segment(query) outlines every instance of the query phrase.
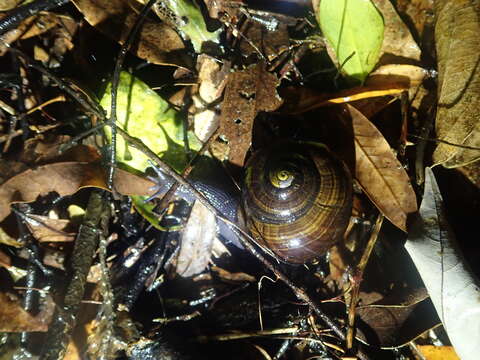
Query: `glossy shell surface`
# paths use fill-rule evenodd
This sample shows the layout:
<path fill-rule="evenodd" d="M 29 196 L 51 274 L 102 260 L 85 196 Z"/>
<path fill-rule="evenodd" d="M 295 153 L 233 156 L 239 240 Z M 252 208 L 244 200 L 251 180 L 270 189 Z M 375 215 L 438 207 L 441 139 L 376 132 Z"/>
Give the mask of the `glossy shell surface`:
<path fill-rule="evenodd" d="M 348 224 L 351 213 L 352 201 L 352 182 L 350 173 L 344 164 L 325 147 L 318 144 L 286 142 L 277 144 L 254 153 L 247 163 L 243 189 L 244 206 L 249 229 L 262 246 L 266 246 L 285 261 L 293 263 L 304 263 L 310 261 L 323 254 L 334 244 L 342 238 Z"/>

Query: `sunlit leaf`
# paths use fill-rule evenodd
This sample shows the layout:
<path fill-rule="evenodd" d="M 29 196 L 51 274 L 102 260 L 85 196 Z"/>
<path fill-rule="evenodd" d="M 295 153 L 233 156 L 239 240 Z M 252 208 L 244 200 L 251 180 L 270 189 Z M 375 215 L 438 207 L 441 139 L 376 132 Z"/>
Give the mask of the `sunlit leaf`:
<path fill-rule="evenodd" d="M 183 36 L 188 38 L 191 41 L 195 51 L 200 54 L 203 42 L 209 42 L 218 43 L 220 31 L 212 32 L 208 31 L 202 14 L 200 9 L 192 0 L 166 0 L 162 3 L 169 8 L 175 15 L 178 19 L 176 25 L 177 29 Z"/>
<path fill-rule="evenodd" d="M 363 82 L 367 75 L 374 67 L 378 60 L 383 41 L 384 31 L 384 22 L 381 14 L 370 0 L 322 0 L 316 12 L 317 20 L 325 37 L 334 50 L 340 67 L 342 72 L 352 78 Z"/>
<path fill-rule="evenodd" d="M 127 72 L 122 72 L 118 89 L 117 108 L 117 123 L 132 136 L 140 139 L 152 150 L 178 171 L 182 171 L 188 161 L 184 148 L 184 137 L 183 122 L 178 112 L 171 108 L 169 104 L 157 94 L 147 85 Z M 122 138 L 117 136 L 117 161 L 143 172 L 148 166 L 148 157 L 138 150 L 126 144 Z M 108 85 L 100 103 L 106 111 L 110 112 L 111 94 L 111 84 Z M 189 133 L 189 142 L 192 149 L 199 149 L 199 144 L 194 135 Z M 110 131 L 107 127 L 106 132 L 110 137 Z"/>

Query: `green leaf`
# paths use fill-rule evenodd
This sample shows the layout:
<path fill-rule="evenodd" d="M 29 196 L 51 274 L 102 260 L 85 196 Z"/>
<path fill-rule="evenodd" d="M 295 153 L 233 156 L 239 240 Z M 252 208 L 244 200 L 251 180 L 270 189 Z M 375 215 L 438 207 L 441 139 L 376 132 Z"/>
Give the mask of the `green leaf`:
<path fill-rule="evenodd" d="M 342 72 L 349 77 L 361 82 L 363 82 L 378 61 L 383 40 L 384 28 L 384 23 L 382 15 L 370 0 L 321 0 L 319 7 L 316 11 L 316 16 L 322 31 L 328 42 L 334 50 Z"/>
<path fill-rule="evenodd" d="M 184 149 L 184 137 L 183 122 L 179 113 L 170 107 L 168 103 L 144 83 L 127 72 L 121 72 L 118 90 L 117 103 L 117 124 L 131 135 L 140 139 L 153 151 L 179 172 L 183 170 L 187 163 L 187 158 Z M 127 144 L 122 137 L 117 136 L 117 161 L 130 167 L 143 172 L 148 166 L 148 157 L 138 150 Z M 106 110 L 109 116 L 111 97 L 111 83 L 109 83 L 100 102 L 101 106 Z M 195 136 L 189 133 L 188 135 L 190 147 L 194 150 L 198 150 L 201 146 Z M 105 128 L 108 139 L 112 135 L 109 127 Z"/>
<path fill-rule="evenodd" d="M 199 7 L 191 0 L 164 0 L 166 4 L 183 23 L 177 25 L 180 32 L 185 34 L 190 40 L 194 48 L 195 52 L 200 53 L 202 48 L 202 44 L 209 41 L 215 43 L 219 42 L 220 29 L 214 32 L 208 31 L 203 16 Z"/>
<path fill-rule="evenodd" d="M 131 135 L 142 140 L 148 147 L 178 172 L 182 172 L 187 164 L 187 158 L 184 148 L 184 138 L 183 121 L 179 113 L 170 107 L 170 105 L 147 85 L 127 72 L 121 72 L 117 98 L 117 124 Z M 124 141 L 121 136 L 117 136 L 117 162 L 142 172 L 149 166 L 147 156 Z M 158 216 L 153 212 L 154 204 L 145 202 L 146 197 L 132 196 L 133 205 L 139 213 L 156 228 L 161 229 Z M 111 83 L 108 83 L 100 103 L 109 116 L 111 100 Z M 201 146 L 195 135 L 189 132 L 188 134 L 190 149 L 199 150 Z M 107 138 L 111 138 L 111 129 L 106 126 L 105 131 Z"/>

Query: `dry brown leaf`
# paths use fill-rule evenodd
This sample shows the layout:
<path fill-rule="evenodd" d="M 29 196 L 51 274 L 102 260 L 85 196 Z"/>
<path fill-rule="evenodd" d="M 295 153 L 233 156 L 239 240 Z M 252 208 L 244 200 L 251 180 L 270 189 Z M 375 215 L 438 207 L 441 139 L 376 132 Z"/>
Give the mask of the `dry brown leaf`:
<path fill-rule="evenodd" d="M 356 162 L 356 178 L 369 198 L 385 216 L 388 219 L 396 226 L 406 232 L 406 226 L 407 214 L 417 211 L 417 206 L 416 197 L 407 174 L 403 167 L 394 154 L 389 145 L 383 136 L 373 124 L 360 112 L 347 104 L 348 109 L 351 114 L 355 140 Z"/>
<path fill-rule="evenodd" d="M 68 219 L 52 219 L 46 216 L 41 216 L 32 214 L 27 217 L 25 222 L 31 233 L 38 242 L 70 242 L 74 240 L 76 232 L 72 232 L 74 226 Z"/>
<path fill-rule="evenodd" d="M 146 18 L 144 23 L 137 37 L 138 41 L 133 51 L 137 56 L 154 64 L 179 66 L 188 68 L 191 67 L 189 59 L 184 51 L 185 47 L 182 39 L 175 30 L 166 24 Z M 128 1 L 122 0 L 111 0 L 107 2 L 88 0 L 75 0 L 73 3 L 85 17 L 89 24 L 93 26 L 106 35 L 123 44 L 138 15 L 130 5 Z"/>
<path fill-rule="evenodd" d="M 258 63 L 242 71 L 238 71 L 230 74 L 226 85 L 220 121 L 220 130 L 219 134 L 227 140 L 230 148 L 230 155 L 229 160 L 234 164 L 242 167 L 246 153 L 251 145 L 251 137 L 253 122 L 257 114 L 261 111 L 274 111 L 282 104 L 282 100 L 278 95 L 276 89 L 279 83 L 278 79 L 274 74 L 267 72 L 263 63 Z"/>
<path fill-rule="evenodd" d="M 46 322 L 31 315 L 23 309 L 19 301 L 5 293 L 0 292 L 0 332 L 44 332 L 48 330 L 48 327 Z"/>
<path fill-rule="evenodd" d="M 359 336 L 371 345 L 377 346 L 392 347 L 402 346 L 411 341 L 427 330 L 438 326 L 438 322 L 425 289 L 418 289 L 409 295 L 408 299 L 402 303 L 396 302 L 400 299 L 389 303 L 390 298 L 384 298 L 374 303 L 357 308 L 357 313 L 362 322 L 358 324 Z M 363 292 L 361 296 L 363 302 L 368 299 Z"/>
<path fill-rule="evenodd" d="M 419 61 L 420 59 L 421 51 L 411 34 L 408 28 L 402 20 L 395 9 L 390 0 L 372 0 L 382 14 L 385 22 L 384 40 L 382 45 L 381 56 L 379 63 L 382 64 L 391 63 L 392 57 L 399 57 L 410 60 Z"/>
<path fill-rule="evenodd" d="M 0 1 L 0 11 L 8 11 L 14 8 L 20 3 L 23 1 L 21 0 L 4 0 Z"/>
<path fill-rule="evenodd" d="M 405 64 L 390 64 L 381 66 L 369 75 L 369 76 L 366 80 L 365 85 L 369 87 L 372 86 L 378 86 L 399 83 L 405 83 L 407 89 L 410 89 L 414 90 L 420 86 L 425 77 L 428 75 L 428 70 L 418 66 Z"/>
<path fill-rule="evenodd" d="M 52 137 L 46 137 L 42 135 L 38 135 L 25 141 L 24 146 L 18 157 L 19 161 L 27 164 L 34 165 L 44 164 L 54 162 L 64 162 L 68 161 L 85 162 L 90 162 L 99 161 L 101 158 L 100 154 L 95 147 L 81 144 L 73 147 L 63 152 L 60 151 L 61 147 L 72 138 L 69 136 L 63 135 Z"/>
<path fill-rule="evenodd" d="M 244 36 L 239 38 L 240 42 L 240 51 L 244 57 L 261 52 L 261 56 L 263 56 L 270 61 L 272 61 L 281 54 L 289 49 L 290 43 L 290 39 L 288 31 L 288 26 L 295 25 L 296 19 L 285 15 L 270 13 L 268 17 L 264 21 L 277 21 L 275 30 L 267 29 L 265 23 L 251 19 L 248 24 L 248 26 L 243 33 Z"/>
<path fill-rule="evenodd" d="M 77 27 L 77 22 L 73 19 L 69 17 L 65 16 L 58 15 L 50 12 L 44 12 L 36 15 L 35 20 L 28 30 L 22 34 L 21 39 L 23 40 L 40 35 L 46 32 L 56 26 L 60 24 L 68 29 L 71 35 L 74 35 Z"/>
<path fill-rule="evenodd" d="M 85 187 L 95 187 L 106 189 L 106 171 L 101 165 L 96 163 L 74 162 L 64 162 L 40 166 L 34 169 L 27 170 L 11 178 L 0 186 L 0 222 L 8 216 L 10 212 L 10 205 L 13 203 L 36 201 L 37 197 L 55 191 L 61 196 L 65 196 L 70 195 Z M 115 173 L 114 185 L 116 190 L 123 195 L 150 195 L 154 192 L 150 190 L 154 185 L 152 182 L 123 170 L 117 169 Z"/>
<path fill-rule="evenodd" d="M 429 26 L 431 26 L 434 17 L 433 14 L 433 6 L 434 0 L 396 0 L 395 4 L 398 11 L 403 17 L 408 19 L 408 23 L 416 30 L 417 39 L 425 39 L 424 34 L 425 30 L 428 30 Z"/>
<path fill-rule="evenodd" d="M 253 276 L 246 273 L 240 272 L 233 273 L 220 267 L 216 266 L 211 266 L 210 270 L 215 273 L 219 277 L 224 280 L 230 282 L 256 282 L 256 278 Z"/>
<path fill-rule="evenodd" d="M 478 110 L 480 106 L 480 72 L 479 68 L 480 58 L 480 0 L 464 0 L 458 1 L 440 0 L 435 2 L 435 7 L 437 18 L 435 33 L 439 75 L 438 88 L 438 104 L 436 122 L 436 134 L 439 139 L 452 143 L 466 146 L 480 148 L 480 124 Z M 439 143 L 433 155 L 434 165 L 441 164 L 448 168 L 452 168 L 464 165 L 480 159 L 480 150 L 470 149 L 454 146 L 444 143 Z"/>

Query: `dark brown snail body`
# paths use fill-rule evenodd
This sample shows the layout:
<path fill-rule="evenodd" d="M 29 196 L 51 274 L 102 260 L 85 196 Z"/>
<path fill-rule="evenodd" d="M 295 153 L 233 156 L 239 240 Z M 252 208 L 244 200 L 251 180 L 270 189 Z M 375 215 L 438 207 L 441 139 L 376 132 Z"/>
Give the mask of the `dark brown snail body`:
<path fill-rule="evenodd" d="M 351 213 L 352 201 L 352 182 L 350 174 L 343 162 L 335 157 L 327 148 L 318 144 L 286 142 L 274 145 L 253 154 L 247 163 L 243 192 L 243 200 L 249 229 L 262 245 L 267 247 L 285 261 L 293 263 L 302 263 L 310 261 L 326 252 L 331 246 L 342 238 L 348 224 Z"/>

